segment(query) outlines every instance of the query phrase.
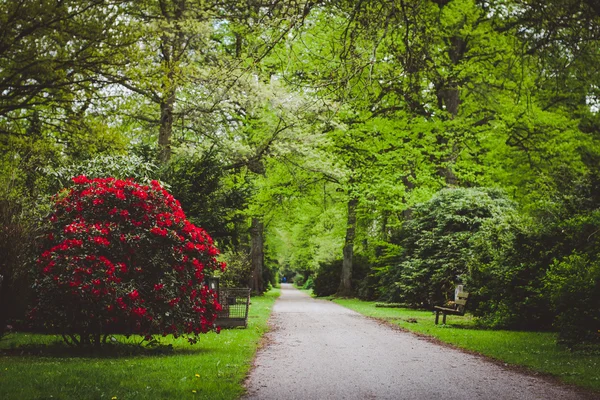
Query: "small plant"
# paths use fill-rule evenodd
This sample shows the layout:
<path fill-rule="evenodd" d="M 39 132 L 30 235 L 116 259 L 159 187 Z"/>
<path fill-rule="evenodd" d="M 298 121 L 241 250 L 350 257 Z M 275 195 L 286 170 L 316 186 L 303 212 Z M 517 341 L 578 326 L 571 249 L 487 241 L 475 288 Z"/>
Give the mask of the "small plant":
<path fill-rule="evenodd" d="M 37 298 L 29 316 L 32 323 L 46 331 L 60 333 L 67 343 L 74 345 L 99 345 L 111 334 L 118 333 L 143 335 L 149 342 L 154 334 L 186 335 L 190 343 L 196 343 L 198 335 L 213 330 L 216 313 L 220 308 L 216 295 L 205 283 L 205 278 L 218 269 L 224 270 L 225 266 L 214 258 L 219 253 L 207 232 L 188 221 L 179 203 L 155 180 L 149 185 L 141 185 L 130 179 L 101 178 L 89 179 L 83 175 L 73 178 L 74 185 L 56 194 L 42 251 L 35 264 L 35 280 L 33 288 Z"/>

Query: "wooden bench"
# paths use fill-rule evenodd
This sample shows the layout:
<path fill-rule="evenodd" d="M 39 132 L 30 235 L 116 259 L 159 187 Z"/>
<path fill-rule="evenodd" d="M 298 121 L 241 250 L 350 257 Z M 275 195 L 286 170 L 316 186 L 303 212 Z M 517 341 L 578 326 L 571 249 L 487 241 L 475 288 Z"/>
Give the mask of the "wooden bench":
<path fill-rule="evenodd" d="M 464 315 L 469 295 L 469 293 L 460 291 L 455 293 L 455 300 L 452 306 L 450 307 L 435 306 L 434 308 L 436 315 L 435 324 L 439 324 L 439 314 L 442 313 L 443 317 L 443 324 L 446 324 L 446 315 Z"/>

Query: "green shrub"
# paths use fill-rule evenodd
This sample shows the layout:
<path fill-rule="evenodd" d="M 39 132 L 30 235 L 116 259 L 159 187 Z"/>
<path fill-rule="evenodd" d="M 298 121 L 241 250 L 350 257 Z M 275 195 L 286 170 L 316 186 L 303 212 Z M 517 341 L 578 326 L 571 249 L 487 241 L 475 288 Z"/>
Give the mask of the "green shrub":
<path fill-rule="evenodd" d="M 292 281 L 296 287 L 301 287 L 303 286 L 305 282 L 305 278 L 304 275 L 300 274 L 296 274 L 293 278 Z"/>
<path fill-rule="evenodd" d="M 470 308 L 483 324 L 494 327 L 504 327 L 522 329 L 550 329 L 553 323 L 557 326 L 554 292 L 549 289 L 549 269 L 559 260 L 568 260 L 572 253 L 578 254 L 591 260 L 597 259 L 598 243 L 593 234 L 598 229 L 600 213 L 594 212 L 586 215 L 574 215 L 566 219 L 543 225 L 531 222 L 525 223 L 516 217 L 492 221 L 482 226 L 483 234 L 473 241 L 473 258 L 470 265 L 467 283 L 474 295 Z"/>
<path fill-rule="evenodd" d="M 303 289 L 308 290 L 313 289 L 314 287 L 314 280 L 312 275 L 308 277 L 302 287 Z"/>
<path fill-rule="evenodd" d="M 34 205 L 29 203 L 28 198 L 21 201 L 13 199 L 0 200 L 0 254 L 3 254 L 0 258 L 0 334 L 7 324 L 20 321 L 25 318 L 30 299 L 30 284 L 29 275 L 26 266 L 30 258 L 34 257 L 34 252 L 36 248 L 36 238 L 39 234 L 39 227 L 34 218 L 36 209 Z"/>
<path fill-rule="evenodd" d="M 220 285 L 224 287 L 247 287 L 252 278 L 252 267 L 250 253 L 244 249 L 230 251 L 224 254 L 223 257 L 227 265 L 227 269 L 220 275 Z"/>
<path fill-rule="evenodd" d="M 223 167 L 222 163 L 216 155 L 211 153 L 199 154 L 191 154 L 182 152 L 173 156 L 171 160 L 162 173 L 161 179 L 169 184 L 171 193 L 179 200 L 188 217 L 191 222 L 206 229 L 219 244 L 223 248 L 239 248 L 239 238 L 245 235 L 247 227 L 246 215 L 240 211 L 247 207 L 247 201 L 250 196 L 249 187 L 244 181 L 240 182 L 230 181 Z"/>
<path fill-rule="evenodd" d="M 320 263 L 318 270 L 314 279 L 314 285 L 313 292 L 315 295 L 320 297 L 332 295 L 336 293 L 340 285 L 341 273 L 343 260 L 339 259 L 331 261 Z M 368 259 L 364 256 L 360 254 L 354 254 L 353 260 L 352 283 L 352 287 L 356 289 L 360 287 L 360 283 L 363 281 L 370 269 L 370 264 Z"/>
<path fill-rule="evenodd" d="M 335 294 L 340 284 L 342 265 L 343 261 L 340 259 L 327 262 L 320 263 L 314 281 L 313 293 L 318 297 L 329 296 Z"/>
<path fill-rule="evenodd" d="M 53 169 L 47 169 L 47 173 L 50 183 L 50 189 L 51 193 L 55 193 L 64 187 L 69 187 L 72 183 L 72 178 L 77 176 L 84 175 L 89 178 L 97 178 L 109 176 L 119 179 L 131 178 L 137 182 L 149 183 L 158 173 L 158 166 L 136 155 L 98 155 L 98 156 L 61 167 Z"/>
<path fill-rule="evenodd" d="M 600 341 L 600 262 L 596 260 L 591 260 L 587 255 L 575 253 L 563 259 L 555 261 L 547 272 L 544 280 L 546 293 L 556 313 L 555 325 L 559 332 L 559 341 L 572 345 L 584 341 Z"/>
<path fill-rule="evenodd" d="M 418 307 L 431 307 L 436 304 L 441 304 L 453 298 L 455 285 L 465 283 L 469 262 L 473 257 L 472 242 L 485 233 L 480 227 L 488 221 L 496 221 L 501 219 L 508 213 L 514 212 L 514 206 L 501 191 L 487 188 L 441 189 L 430 201 L 417 205 L 412 212 L 412 217 L 403 226 L 400 235 L 400 245 L 403 251 L 395 263 L 382 268 L 381 274 L 383 289 L 382 299 L 391 302 L 399 302 Z"/>
<path fill-rule="evenodd" d="M 498 328 L 535 329 L 549 328 L 552 320 L 552 312 L 542 290 L 542 279 L 552 258 L 545 253 L 542 244 L 543 240 L 533 226 L 527 223 L 515 213 L 509 213 L 502 217 L 487 221 L 480 227 L 480 233 L 470 242 L 472 257 L 469 262 L 469 273 L 465 275 L 465 282 L 471 293 L 469 309 L 480 318 L 479 322 L 487 326 Z"/>

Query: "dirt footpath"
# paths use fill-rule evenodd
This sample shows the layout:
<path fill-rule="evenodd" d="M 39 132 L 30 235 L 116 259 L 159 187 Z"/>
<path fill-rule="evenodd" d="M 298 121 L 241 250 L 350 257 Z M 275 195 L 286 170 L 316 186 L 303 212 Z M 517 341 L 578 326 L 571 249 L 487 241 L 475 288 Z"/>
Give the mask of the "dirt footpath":
<path fill-rule="evenodd" d="M 284 283 L 281 297 L 276 302 L 271 320 L 274 329 L 268 335 L 267 345 L 257 355 L 255 367 L 247 381 L 248 394 L 245 399 L 457 399 L 590 399 L 576 391 L 550 383 L 546 380 L 518 373 L 478 357 L 432 343 L 409 333 L 402 332 L 380 324 L 332 302 L 314 299 Z"/>

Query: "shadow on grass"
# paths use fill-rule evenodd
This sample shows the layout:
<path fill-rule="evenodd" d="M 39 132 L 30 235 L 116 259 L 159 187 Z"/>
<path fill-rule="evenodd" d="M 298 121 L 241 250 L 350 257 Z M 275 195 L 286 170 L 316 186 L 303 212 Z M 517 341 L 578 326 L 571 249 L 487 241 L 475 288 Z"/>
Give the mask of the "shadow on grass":
<path fill-rule="evenodd" d="M 124 343 L 120 342 L 112 343 L 106 343 L 99 348 L 87 347 L 72 347 L 59 340 L 49 343 L 42 343 L 20 344 L 0 349 L 0 356 L 13 356 L 17 357 L 28 356 L 55 358 L 92 358 L 113 359 L 132 357 L 155 357 L 175 355 L 190 355 L 210 352 L 211 350 L 199 347 L 190 347 L 189 349 L 179 348 L 174 348 L 172 344 L 156 344 L 149 346 L 132 343 Z"/>

